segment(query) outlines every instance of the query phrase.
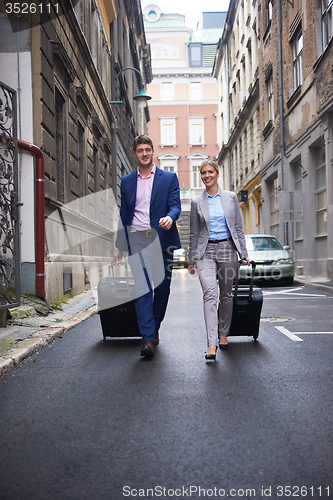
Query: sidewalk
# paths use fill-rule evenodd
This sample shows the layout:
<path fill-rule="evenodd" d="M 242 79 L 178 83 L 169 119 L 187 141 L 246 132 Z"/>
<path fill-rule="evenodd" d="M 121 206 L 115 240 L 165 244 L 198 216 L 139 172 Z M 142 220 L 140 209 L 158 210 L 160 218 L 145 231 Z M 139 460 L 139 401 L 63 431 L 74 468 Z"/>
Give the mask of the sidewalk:
<path fill-rule="evenodd" d="M 26 358 L 62 335 L 75 326 L 96 313 L 97 309 L 97 289 L 86 291 L 68 300 L 62 307 L 61 311 L 49 309 L 47 305 L 40 303 L 43 301 L 23 298 L 20 307 L 10 311 L 15 318 L 11 320 L 5 328 L 0 328 L 0 376 L 8 372 L 17 366 Z M 323 292 L 333 294 L 333 281 L 328 281 L 321 277 L 313 278 L 305 276 L 295 276 L 295 284 L 310 287 Z"/>
<path fill-rule="evenodd" d="M 302 276 L 298 275 L 296 276 L 295 277 L 295 284 L 297 284 L 310 287 L 319 291 L 321 291 L 327 293 L 333 294 L 333 281 L 326 280 L 325 278 L 321 277 L 314 277 Z"/>
<path fill-rule="evenodd" d="M 12 319 L 8 320 L 6 328 L 0 328 L 0 375 L 3 375 L 17 366 L 26 358 L 51 342 L 56 338 L 61 337 L 64 333 L 91 316 L 97 312 L 97 291 L 94 289 L 83 292 L 72 298 L 68 299 L 67 303 L 63 303 L 60 310 L 54 310 L 42 301 L 37 298 L 27 297 L 22 298 L 20 307 L 10 310 Z"/>

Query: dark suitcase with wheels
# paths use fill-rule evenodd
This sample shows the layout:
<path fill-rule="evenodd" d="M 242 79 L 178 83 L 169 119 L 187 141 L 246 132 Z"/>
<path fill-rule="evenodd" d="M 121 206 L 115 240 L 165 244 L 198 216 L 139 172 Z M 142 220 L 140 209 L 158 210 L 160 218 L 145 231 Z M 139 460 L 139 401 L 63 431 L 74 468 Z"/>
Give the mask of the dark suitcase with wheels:
<path fill-rule="evenodd" d="M 125 265 L 126 277 L 115 277 L 114 268 L 115 264 L 113 262 L 111 266 L 113 276 L 101 278 L 97 286 L 98 302 L 98 312 L 100 317 L 104 341 L 107 337 L 120 338 L 130 337 L 132 338 L 141 337 L 138 327 L 135 305 L 135 286 L 134 279 L 129 277 L 127 262 Z"/>
<path fill-rule="evenodd" d="M 254 285 L 255 262 L 251 260 L 252 270 L 250 285 L 238 285 L 238 275 L 235 280 L 235 285 L 233 289 L 233 312 L 229 336 L 252 336 L 256 340 L 259 334 L 260 318 L 263 301 L 262 289 Z"/>

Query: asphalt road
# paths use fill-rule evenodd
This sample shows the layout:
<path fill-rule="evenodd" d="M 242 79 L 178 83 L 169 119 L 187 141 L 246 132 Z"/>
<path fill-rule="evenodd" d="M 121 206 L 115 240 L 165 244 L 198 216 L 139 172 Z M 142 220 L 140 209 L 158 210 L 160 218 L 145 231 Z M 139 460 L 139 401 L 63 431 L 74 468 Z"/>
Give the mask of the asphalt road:
<path fill-rule="evenodd" d="M 333 296 L 300 287 L 288 288 L 264 287 L 264 304 L 258 343 L 247 337 L 231 338 L 229 350 L 217 352 L 217 362 L 204 362 L 206 345 L 200 284 L 184 270 L 176 270 L 174 276 L 169 307 L 160 334 L 161 341 L 154 359 L 139 358 L 139 340 L 102 340 L 99 316 L 94 316 L 67 333 L 0 380 L 0 500 L 120 500 L 126 498 L 312 498 L 316 499 L 333 498 L 333 389 Z"/>

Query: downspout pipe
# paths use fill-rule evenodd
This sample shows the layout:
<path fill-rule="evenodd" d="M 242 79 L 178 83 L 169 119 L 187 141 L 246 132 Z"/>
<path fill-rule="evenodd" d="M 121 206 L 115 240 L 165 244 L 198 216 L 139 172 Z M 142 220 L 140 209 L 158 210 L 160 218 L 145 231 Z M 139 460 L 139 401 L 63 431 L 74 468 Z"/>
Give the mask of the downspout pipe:
<path fill-rule="evenodd" d="M 282 49 L 282 11 L 281 0 L 277 0 L 277 38 L 278 60 L 278 98 L 279 108 L 280 130 L 280 145 L 281 167 L 281 187 L 283 192 L 285 187 L 284 176 L 284 168 L 285 152 L 284 129 L 284 112 L 283 89 L 283 72 Z"/>
<path fill-rule="evenodd" d="M 35 180 L 35 196 L 36 200 L 35 205 L 35 289 L 36 293 L 41 299 L 45 300 L 45 269 L 44 256 L 45 234 L 45 224 L 44 219 L 45 215 L 44 202 L 44 176 L 45 172 L 43 152 L 35 145 L 25 141 L 18 139 L 17 143 L 19 148 L 32 154 L 36 157 Z M 12 142 L 11 137 L 7 136 L 7 142 Z"/>
<path fill-rule="evenodd" d="M 45 182 L 44 177 L 45 171 L 43 154 L 40 148 L 33 144 L 18 139 L 18 147 L 23 150 L 28 151 L 36 157 L 35 180 L 35 260 L 35 287 L 36 293 L 41 299 L 45 300 L 45 264 L 44 259 L 45 237 L 45 221 L 44 188 Z"/>
<path fill-rule="evenodd" d="M 227 87 L 228 96 L 227 97 L 228 101 L 227 102 L 227 120 L 228 140 L 228 144 L 230 140 L 230 131 L 231 127 L 230 122 L 230 104 L 229 100 L 230 90 L 230 69 L 229 48 L 229 40 L 228 40 L 225 45 L 226 49 L 226 57 Z M 230 147 L 228 150 L 228 159 L 229 181 L 229 190 L 232 190 L 232 173 L 231 154 Z"/>

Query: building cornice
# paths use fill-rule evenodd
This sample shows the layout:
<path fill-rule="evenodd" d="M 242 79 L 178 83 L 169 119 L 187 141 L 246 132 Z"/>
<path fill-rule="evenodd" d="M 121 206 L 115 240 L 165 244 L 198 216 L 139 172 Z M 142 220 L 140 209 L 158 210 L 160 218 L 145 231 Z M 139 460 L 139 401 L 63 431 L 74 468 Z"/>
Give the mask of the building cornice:
<path fill-rule="evenodd" d="M 103 29 L 105 36 L 110 44 L 110 31 L 109 27 L 112 22 L 116 19 L 119 9 L 118 2 L 117 0 L 96 0 L 96 1 L 101 13 L 103 21 Z"/>
<path fill-rule="evenodd" d="M 173 101 L 172 103 L 169 101 L 159 101 L 153 100 L 149 102 L 149 107 L 166 106 L 189 106 L 187 105 L 194 106 L 215 106 L 217 109 L 217 100 L 209 101 L 206 100 L 194 101 L 185 100 L 181 101 Z"/>

